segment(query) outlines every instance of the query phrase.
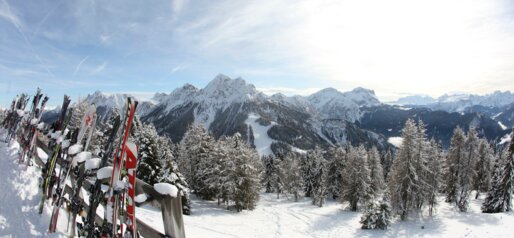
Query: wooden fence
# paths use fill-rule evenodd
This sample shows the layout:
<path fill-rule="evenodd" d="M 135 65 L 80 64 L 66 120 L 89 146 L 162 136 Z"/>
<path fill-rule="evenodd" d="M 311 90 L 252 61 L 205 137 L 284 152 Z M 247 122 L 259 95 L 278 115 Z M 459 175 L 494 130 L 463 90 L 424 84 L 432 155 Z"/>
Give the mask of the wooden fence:
<path fill-rule="evenodd" d="M 164 229 L 164 233 L 155 229 L 137 217 L 137 211 L 136 214 L 137 228 L 141 235 L 146 238 L 162 237 L 177 238 L 185 238 L 185 233 L 183 220 L 181 198 L 179 194 L 176 198 L 168 195 L 163 195 L 159 193 L 150 185 L 136 178 L 135 187 L 136 185 L 136 196 L 139 194 L 145 193 L 148 198 L 144 203 L 149 203 L 156 200 L 160 204 Z M 39 140 L 37 142 L 37 146 L 47 153 L 50 157 L 52 152 L 43 141 Z M 89 181 L 84 179 L 83 187 L 87 190 L 94 185 Z M 36 155 L 35 163 L 42 167 L 44 166 L 45 162 Z M 64 191 L 69 194 L 70 198 L 72 195 L 72 188 L 66 184 Z M 102 216 L 96 214 L 95 220 L 98 224 L 102 224 L 103 222 Z M 70 176 L 72 180 L 76 180 L 75 176 L 72 173 Z M 82 203 L 87 210 L 88 206 L 83 200 Z M 61 164 L 62 160 L 58 160 L 57 163 Z"/>

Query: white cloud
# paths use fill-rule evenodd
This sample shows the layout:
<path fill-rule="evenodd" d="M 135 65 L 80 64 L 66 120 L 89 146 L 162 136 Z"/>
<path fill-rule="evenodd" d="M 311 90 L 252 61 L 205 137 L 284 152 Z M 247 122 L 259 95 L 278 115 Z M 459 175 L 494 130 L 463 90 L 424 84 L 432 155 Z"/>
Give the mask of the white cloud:
<path fill-rule="evenodd" d="M 79 71 L 81 67 L 82 64 L 87 60 L 89 56 L 87 56 L 83 58 L 76 67 L 72 77 L 76 77 L 75 76 Z"/>
<path fill-rule="evenodd" d="M 98 74 L 104 71 L 107 65 L 107 62 L 103 62 L 103 63 L 99 65 L 92 70 L 90 74 L 93 75 L 94 75 Z"/>

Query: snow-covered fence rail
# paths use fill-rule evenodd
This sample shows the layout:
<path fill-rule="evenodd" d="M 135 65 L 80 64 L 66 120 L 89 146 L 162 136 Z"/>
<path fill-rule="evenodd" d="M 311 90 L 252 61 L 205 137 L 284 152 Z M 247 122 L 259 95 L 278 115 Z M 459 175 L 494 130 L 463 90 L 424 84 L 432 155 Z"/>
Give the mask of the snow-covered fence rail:
<path fill-rule="evenodd" d="M 136 178 L 136 195 L 143 194 L 143 193 L 147 195 L 146 203 L 156 200 L 160 204 L 163 221 L 164 233 L 159 231 L 142 220 L 138 219 L 136 214 L 137 228 L 138 230 L 144 238 L 162 237 L 185 238 L 185 233 L 183 220 L 181 198 L 179 194 L 177 197 L 172 197 L 168 195 L 163 195 L 156 191 L 154 187 Z M 38 140 L 36 145 L 48 154 L 52 154 L 45 143 L 40 140 Z M 46 163 L 37 155 L 34 162 L 42 168 Z M 89 181 L 85 180 L 83 186 L 87 191 L 93 184 Z M 66 184 L 64 191 L 71 196 L 73 189 Z M 95 221 L 100 225 L 103 221 L 102 216 L 96 214 Z M 88 206 L 86 202 L 82 201 L 82 203 L 87 210 Z M 76 180 L 75 176 L 71 175 L 71 179 Z M 60 164 L 62 160 L 58 160 L 57 163 Z"/>

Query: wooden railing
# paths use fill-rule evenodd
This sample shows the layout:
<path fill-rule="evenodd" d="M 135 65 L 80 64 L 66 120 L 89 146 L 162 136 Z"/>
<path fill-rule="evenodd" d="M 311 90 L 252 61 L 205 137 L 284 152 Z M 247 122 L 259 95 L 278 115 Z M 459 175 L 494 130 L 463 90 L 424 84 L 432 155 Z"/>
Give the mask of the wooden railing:
<path fill-rule="evenodd" d="M 137 211 L 136 213 L 137 229 L 143 237 L 148 238 L 158 237 L 185 238 L 185 233 L 183 220 L 181 198 L 179 194 L 177 197 L 172 197 L 168 195 L 163 195 L 159 193 L 150 185 L 136 178 L 135 187 L 136 185 L 136 195 L 144 193 L 147 195 L 147 199 L 144 203 L 149 203 L 153 201 L 157 201 L 160 204 L 163 222 L 164 233 L 155 229 L 137 217 Z M 50 157 L 52 153 L 47 146 L 47 145 L 40 140 L 37 141 L 37 146 L 47 153 Z M 40 157 L 36 156 L 35 159 L 35 163 L 42 167 L 46 164 Z M 94 185 L 89 181 L 84 179 L 83 187 L 87 190 Z M 63 191 L 69 194 L 70 198 L 72 195 L 72 189 L 67 183 Z M 95 221 L 99 224 L 103 224 L 103 219 L 101 215 L 96 214 Z M 82 203 L 87 210 L 88 206 L 86 202 L 82 201 Z M 71 179 L 76 180 L 75 176 L 71 174 Z M 62 164 L 62 160 L 58 160 L 57 163 Z"/>

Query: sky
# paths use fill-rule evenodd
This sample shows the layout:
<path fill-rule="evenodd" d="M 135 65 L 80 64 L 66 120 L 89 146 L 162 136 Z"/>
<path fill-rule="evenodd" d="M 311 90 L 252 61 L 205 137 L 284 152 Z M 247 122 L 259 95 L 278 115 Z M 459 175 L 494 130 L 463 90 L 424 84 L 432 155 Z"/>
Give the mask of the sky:
<path fill-rule="evenodd" d="M 309 94 L 326 87 L 347 91 L 359 86 L 373 89 L 381 100 L 387 101 L 411 94 L 426 94 L 436 97 L 448 92 L 464 92 L 484 94 L 497 90 L 514 90 L 514 1 L 508 0 L 337 0 L 247 0 L 243 1 L 209 0 L 154 0 L 150 1 L 128 0 L 0 0 L 0 105 L 7 106 L 18 93 L 25 92 L 33 95 L 39 86 L 51 97 L 50 105 L 59 105 L 65 92 L 75 99 L 98 90 L 105 92 L 125 92 L 146 95 L 156 92 L 170 92 L 188 82 L 202 88 L 219 73 L 234 77 L 241 77 L 265 93 Z"/>

